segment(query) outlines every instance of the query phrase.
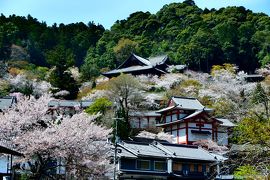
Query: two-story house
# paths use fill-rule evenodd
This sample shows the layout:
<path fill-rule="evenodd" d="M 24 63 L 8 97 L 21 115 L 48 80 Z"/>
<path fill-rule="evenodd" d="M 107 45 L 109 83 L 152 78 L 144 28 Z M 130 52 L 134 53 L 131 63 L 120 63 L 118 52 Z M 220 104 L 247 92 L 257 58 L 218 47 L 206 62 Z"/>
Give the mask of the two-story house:
<path fill-rule="evenodd" d="M 144 142 L 124 141 L 117 144 L 118 153 L 117 154 L 118 158 L 117 169 L 117 175 L 118 179 L 160 179 L 158 180 L 167 179 L 208 179 L 210 174 L 210 167 L 217 163 L 218 159 L 215 155 L 208 152 L 203 149 L 196 146 L 189 145 L 185 145 L 173 144 L 166 142 L 159 142 L 155 141 L 149 142 Z"/>

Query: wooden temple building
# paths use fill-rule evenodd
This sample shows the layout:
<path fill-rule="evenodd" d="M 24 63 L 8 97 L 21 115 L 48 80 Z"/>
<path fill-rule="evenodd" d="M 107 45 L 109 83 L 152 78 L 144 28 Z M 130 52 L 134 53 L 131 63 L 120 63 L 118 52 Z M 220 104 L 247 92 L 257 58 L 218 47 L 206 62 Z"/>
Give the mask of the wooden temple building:
<path fill-rule="evenodd" d="M 213 110 L 207 108 L 200 103 L 196 98 L 178 97 L 172 97 L 169 101 L 167 107 L 162 109 L 156 112 L 161 114 L 161 119 L 160 123 L 155 126 L 162 127 L 165 132 L 173 135 L 173 143 L 180 144 L 191 144 L 196 141 L 209 139 L 214 141 L 221 145 L 228 145 L 228 135 L 231 128 L 235 125 L 226 119 L 219 119 L 212 116 Z"/>
<path fill-rule="evenodd" d="M 122 73 L 126 73 L 134 75 L 148 74 L 157 75 L 159 76 L 163 74 L 167 73 L 167 68 L 168 68 L 170 64 L 169 59 L 167 55 L 154 57 L 149 57 L 151 58 L 146 59 L 134 54 L 131 54 L 128 59 L 127 59 L 117 68 L 113 70 L 103 73 L 102 74 L 107 77 L 109 78 L 117 76 L 121 74 Z"/>

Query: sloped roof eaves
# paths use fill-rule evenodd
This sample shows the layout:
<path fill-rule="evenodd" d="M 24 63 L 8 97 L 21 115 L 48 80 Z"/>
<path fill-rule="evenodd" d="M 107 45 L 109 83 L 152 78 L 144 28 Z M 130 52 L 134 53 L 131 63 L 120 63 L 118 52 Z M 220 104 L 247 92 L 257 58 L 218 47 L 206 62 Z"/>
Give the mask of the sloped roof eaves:
<path fill-rule="evenodd" d="M 125 143 L 121 145 L 123 148 L 135 153 L 137 157 L 150 157 L 163 158 L 184 159 L 193 160 L 204 161 L 208 161 L 212 162 L 216 161 L 215 157 L 208 152 L 200 148 L 196 147 L 186 147 L 174 144 L 160 143 L 155 144 L 139 143 Z"/>
<path fill-rule="evenodd" d="M 172 158 L 183 159 L 201 160 L 206 161 L 216 161 L 216 159 L 208 152 L 200 148 L 193 148 L 185 147 L 181 147 L 166 145 L 163 144 L 167 149 L 175 153 L 175 156 Z"/>
<path fill-rule="evenodd" d="M 118 154 L 118 156 L 132 158 L 137 158 L 137 156 L 131 152 L 127 151 L 127 150 L 120 146 L 119 145 L 118 149 L 122 150 L 116 154 Z"/>
<path fill-rule="evenodd" d="M 200 114 L 204 112 L 203 110 L 198 110 L 200 111 L 195 111 L 195 112 L 189 115 L 184 117 L 181 119 L 174 121 L 166 123 L 160 124 L 156 124 L 156 127 L 160 127 L 170 125 L 176 124 L 182 121 L 189 120 L 187 119 L 193 118 Z M 217 120 L 219 119 L 213 118 L 215 119 L 220 122 L 222 121 Z"/>
<path fill-rule="evenodd" d="M 151 65 L 150 61 L 141 57 L 137 55 L 133 54 L 134 58 L 135 57 L 144 64 L 150 66 L 151 66 Z"/>
<path fill-rule="evenodd" d="M 196 116 L 202 113 L 204 111 L 200 110 L 202 111 L 197 111 L 185 117 L 184 117 L 181 119 L 174 121 L 166 123 L 160 124 L 156 124 L 157 127 L 163 127 L 161 126 L 176 124 L 180 122 Z"/>
<path fill-rule="evenodd" d="M 179 119 L 181 120 L 178 120 L 166 123 L 160 124 L 156 124 L 156 127 L 163 127 L 164 126 L 176 124 L 180 122 L 184 121 L 184 119 Z"/>
<path fill-rule="evenodd" d="M 235 127 L 236 125 L 229 120 L 228 119 L 220 118 L 215 118 L 219 121 L 223 123 L 219 125 L 221 126 L 228 127 Z"/>
<path fill-rule="evenodd" d="M 197 99 L 193 98 L 177 97 L 172 97 L 172 100 L 178 105 L 176 106 L 182 109 L 200 110 L 204 109 L 206 107 L 202 105 Z"/>
<path fill-rule="evenodd" d="M 122 147 L 128 151 L 133 153 L 134 155 L 142 157 L 154 157 L 165 158 L 170 157 L 167 154 L 151 145 L 147 143 L 128 143 L 124 142 L 124 143 L 120 145 Z"/>
<path fill-rule="evenodd" d="M 105 75 L 116 74 L 125 73 L 132 72 L 140 70 L 146 70 L 154 68 L 151 66 L 131 66 L 131 67 L 119 69 L 112 70 L 101 74 Z"/>
<path fill-rule="evenodd" d="M 172 110 L 176 108 L 176 106 L 171 106 L 164 108 L 157 111 L 155 112 L 157 113 L 161 113 L 166 112 Z"/>

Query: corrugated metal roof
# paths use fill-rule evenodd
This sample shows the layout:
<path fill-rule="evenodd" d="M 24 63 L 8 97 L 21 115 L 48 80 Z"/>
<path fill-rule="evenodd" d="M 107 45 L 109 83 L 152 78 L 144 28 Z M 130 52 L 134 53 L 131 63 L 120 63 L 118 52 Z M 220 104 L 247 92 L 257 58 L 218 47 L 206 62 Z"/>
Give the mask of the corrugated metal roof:
<path fill-rule="evenodd" d="M 166 153 L 157 148 L 152 145 L 147 143 L 129 142 L 122 142 L 121 146 L 126 149 L 129 150 L 135 154 L 133 155 L 140 156 L 145 156 L 160 157 L 164 157 L 165 158 L 170 156 Z"/>
<path fill-rule="evenodd" d="M 215 118 L 218 120 L 222 122 L 223 123 L 219 125 L 221 126 L 228 127 L 235 127 L 236 125 L 229 120 L 228 119 L 220 118 Z"/>
<path fill-rule="evenodd" d="M 133 157 L 154 157 L 167 158 L 184 159 L 195 160 L 210 161 L 214 162 L 218 160 L 214 156 L 207 151 L 197 147 L 198 146 L 182 145 L 166 143 L 161 143 L 154 141 L 151 143 L 141 143 L 129 141 L 125 141 L 120 143 L 119 146 L 124 149 L 123 154 L 119 154 L 120 156 Z"/>
<path fill-rule="evenodd" d="M 213 156 L 208 152 L 202 149 L 195 146 L 186 146 L 174 144 L 156 143 L 155 141 L 155 145 L 157 148 L 161 148 L 169 154 L 174 158 L 181 159 L 199 160 L 212 161 L 216 161 L 215 157 Z"/>
<path fill-rule="evenodd" d="M 179 97 L 172 97 L 172 100 L 176 103 L 178 108 L 183 109 L 197 110 L 201 110 L 205 108 L 205 106 L 204 106 L 195 98 Z"/>
<path fill-rule="evenodd" d="M 4 97 L 1 97 L 0 100 L 0 110 L 8 109 L 9 108 L 15 103 L 16 103 L 16 97 L 12 96 L 8 96 Z"/>

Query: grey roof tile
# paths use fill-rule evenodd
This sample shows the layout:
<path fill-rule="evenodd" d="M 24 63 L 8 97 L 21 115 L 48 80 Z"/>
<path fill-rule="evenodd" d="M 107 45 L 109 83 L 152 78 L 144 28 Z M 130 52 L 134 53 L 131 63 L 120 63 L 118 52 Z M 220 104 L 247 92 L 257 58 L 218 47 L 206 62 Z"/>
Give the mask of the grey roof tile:
<path fill-rule="evenodd" d="M 204 106 L 195 98 L 179 97 L 172 97 L 172 100 L 176 103 L 178 108 L 183 109 L 197 110 L 201 110 L 205 108 L 205 106 Z"/>
<path fill-rule="evenodd" d="M 219 125 L 221 126 L 228 127 L 235 127 L 236 125 L 229 120 L 228 119 L 220 118 L 215 118 L 218 120 L 222 122 L 223 123 Z"/>
<path fill-rule="evenodd" d="M 15 103 L 16 103 L 16 97 L 12 96 L 8 96 L 4 97 L 1 97 L 0 100 L 0 110 L 8 109 L 9 108 Z"/>

